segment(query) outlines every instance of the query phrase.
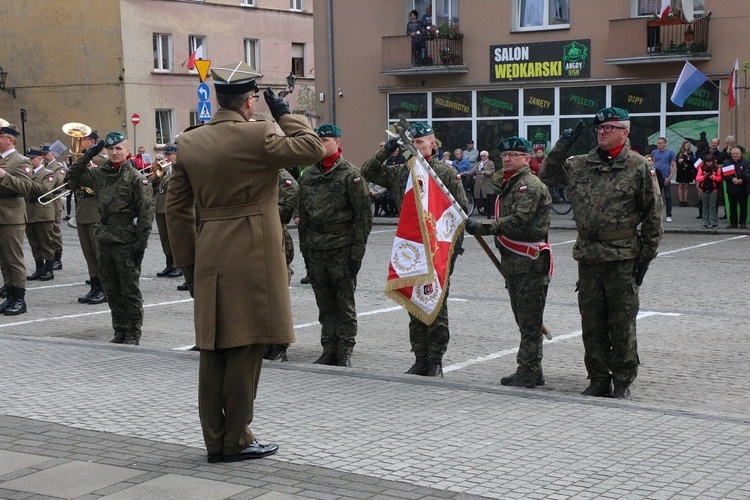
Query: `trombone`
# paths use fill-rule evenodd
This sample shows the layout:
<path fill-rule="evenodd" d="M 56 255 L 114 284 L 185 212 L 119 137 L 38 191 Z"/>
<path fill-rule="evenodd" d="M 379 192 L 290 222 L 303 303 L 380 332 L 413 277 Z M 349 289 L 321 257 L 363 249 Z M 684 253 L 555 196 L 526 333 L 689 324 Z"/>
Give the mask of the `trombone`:
<path fill-rule="evenodd" d="M 163 177 L 166 173 L 166 170 L 172 166 L 172 162 L 165 159 L 161 160 L 158 160 L 144 168 L 140 172 L 148 178 L 154 175 L 159 178 Z"/>
<path fill-rule="evenodd" d="M 63 125 L 62 130 L 65 134 L 71 137 L 71 144 L 70 151 L 74 161 L 82 155 L 81 146 L 82 140 L 93 132 L 89 126 L 81 123 L 71 122 Z M 67 188 L 69 182 L 66 182 L 61 185 L 41 195 L 37 200 L 41 205 L 46 205 L 69 194 L 71 190 Z M 91 188 L 83 187 L 90 194 L 94 194 Z M 51 199 L 43 200 L 43 198 L 54 195 Z M 58 190 L 59 193 L 55 194 Z"/>

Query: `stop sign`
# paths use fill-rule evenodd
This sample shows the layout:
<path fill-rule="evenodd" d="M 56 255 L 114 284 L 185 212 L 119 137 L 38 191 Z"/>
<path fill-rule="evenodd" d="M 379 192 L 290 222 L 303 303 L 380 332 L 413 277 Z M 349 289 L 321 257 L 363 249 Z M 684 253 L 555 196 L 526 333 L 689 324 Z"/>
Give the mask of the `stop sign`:
<path fill-rule="evenodd" d="M 131 122 L 135 125 L 139 124 L 140 120 L 140 116 L 138 114 L 134 113 L 131 117 Z"/>

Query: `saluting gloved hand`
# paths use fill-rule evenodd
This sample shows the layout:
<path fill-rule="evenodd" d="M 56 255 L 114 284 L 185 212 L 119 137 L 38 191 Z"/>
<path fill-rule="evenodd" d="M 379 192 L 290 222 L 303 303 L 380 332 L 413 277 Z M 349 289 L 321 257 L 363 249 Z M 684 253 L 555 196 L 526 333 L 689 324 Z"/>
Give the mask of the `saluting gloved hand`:
<path fill-rule="evenodd" d="M 350 276 L 353 278 L 357 276 L 358 273 L 361 268 L 361 261 L 358 261 L 351 259 L 349 263 Z"/>
<path fill-rule="evenodd" d="M 134 262 L 136 266 L 140 267 L 144 257 L 144 250 L 136 250 L 134 249 L 132 253 L 132 257 Z"/>
<path fill-rule="evenodd" d="M 634 269 L 633 275 L 635 276 L 636 282 L 639 287 L 641 286 L 645 275 L 648 270 L 651 260 L 643 257 L 639 257 L 636 262 Z"/>
<path fill-rule="evenodd" d="M 194 265 L 190 265 L 182 268 L 183 270 L 183 275 L 190 294 L 191 298 L 194 298 Z"/>
<path fill-rule="evenodd" d="M 278 122 L 283 115 L 290 114 L 289 103 L 282 98 L 277 96 L 269 86 L 264 92 L 264 98 L 269 108 L 273 118 Z"/>
<path fill-rule="evenodd" d="M 572 129 L 565 129 L 560 137 L 559 141 L 565 145 L 566 150 L 569 150 L 580 136 L 586 126 L 585 122 L 583 120 L 579 120 L 575 127 Z"/>
<path fill-rule="evenodd" d="M 395 151 L 400 147 L 399 144 L 400 137 L 392 137 L 383 145 L 383 149 L 389 154 L 391 154 Z"/>
<path fill-rule="evenodd" d="M 476 221 L 470 218 L 468 218 L 465 222 L 465 226 L 466 232 L 470 234 L 471 235 L 475 235 L 478 227 L 479 225 Z"/>
<path fill-rule="evenodd" d="M 101 140 L 100 141 L 91 147 L 87 149 L 84 153 L 86 155 L 90 158 L 93 158 L 97 156 L 101 151 L 104 147 L 104 142 L 105 141 Z"/>

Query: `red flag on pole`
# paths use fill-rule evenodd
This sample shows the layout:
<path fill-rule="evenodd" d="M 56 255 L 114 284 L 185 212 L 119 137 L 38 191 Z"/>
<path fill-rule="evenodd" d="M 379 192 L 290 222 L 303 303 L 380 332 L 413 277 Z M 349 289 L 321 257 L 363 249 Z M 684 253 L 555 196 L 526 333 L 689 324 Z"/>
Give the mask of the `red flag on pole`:
<path fill-rule="evenodd" d="M 728 89 L 728 107 L 731 111 L 731 109 L 738 104 L 738 96 L 736 92 L 739 66 L 738 65 L 738 59 L 736 59 L 734 67 L 732 71 Z"/>

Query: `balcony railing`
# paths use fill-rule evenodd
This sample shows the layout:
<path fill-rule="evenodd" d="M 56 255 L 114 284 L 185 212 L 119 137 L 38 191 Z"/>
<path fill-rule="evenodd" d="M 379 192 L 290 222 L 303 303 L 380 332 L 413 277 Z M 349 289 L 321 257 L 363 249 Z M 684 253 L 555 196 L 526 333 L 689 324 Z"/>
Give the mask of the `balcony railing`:
<path fill-rule="evenodd" d="M 647 54 L 658 54 L 703 53 L 708 52 L 709 24 L 711 14 L 710 12 L 705 16 L 697 19 L 692 22 L 686 23 L 679 19 L 669 20 L 649 20 L 647 26 Z"/>
<path fill-rule="evenodd" d="M 382 74 L 401 75 L 463 73 L 468 72 L 463 53 L 463 37 L 450 38 L 446 37 L 434 37 L 424 38 L 414 45 L 410 36 L 387 36 L 382 38 Z"/>
<path fill-rule="evenodd" d="M 433 38 L 424 39 L 414 45 L 412 61 L 412 66 L 431 66 L 442 65 L 447 66 L 463 64 L 463 57 L 462 38 L 445 38 L 431 37 Z"/>

